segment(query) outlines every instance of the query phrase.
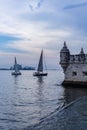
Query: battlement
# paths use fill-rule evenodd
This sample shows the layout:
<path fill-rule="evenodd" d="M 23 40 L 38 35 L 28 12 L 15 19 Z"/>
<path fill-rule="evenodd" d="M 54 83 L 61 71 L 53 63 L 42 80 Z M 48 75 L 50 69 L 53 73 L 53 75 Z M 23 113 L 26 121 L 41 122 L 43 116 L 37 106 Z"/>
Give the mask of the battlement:
<path fill-rule="evenodd" d="M 87 63 L 87 54 L 85 54 L 82 56 L 79 54 L 75 55 L 70 55 L 70 60 L 68 61 L 70 65 L 70 62 L 72 64 L 76 63 L 80 64 L 83 63 Z"/>
<path fill-rule="evenodd" d="M 71 64 L 76 63 L 80 63 L 78 64 L 83 63 L 87 63 L 87 54 L 84 53 L 83 48 L 81 48 L 81 50 L 80 54 L 72 55 L 70 55 L 70 58 L 69 63 L 73 63 Z"/>

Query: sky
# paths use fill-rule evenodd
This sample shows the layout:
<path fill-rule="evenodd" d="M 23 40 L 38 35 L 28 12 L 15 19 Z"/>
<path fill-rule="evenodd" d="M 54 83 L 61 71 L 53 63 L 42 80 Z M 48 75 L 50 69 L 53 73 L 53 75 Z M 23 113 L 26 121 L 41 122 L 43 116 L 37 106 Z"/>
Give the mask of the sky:
<path fill-rule="evenodd" d="M 43 49 L 48 70 L 49 69 L 51 68 L 56 69 L 60 68 L 59 62 L 60 58 L 60 51 L 63 46 L 64 41 L 66 41 L 67 45 L 70 50 L 71 53 L 79 53 L 82 46 L 86 54 L 87 52 L 87 0 L 56 0 L 0 0 L 0 67 L 9 67 L 13 65 L 14 63 L 14 58 L 16 55 L 18 63 L 23 65 L 24 66 L 32 66 L 37 67 L 38 62 L 41 50 Z"/>

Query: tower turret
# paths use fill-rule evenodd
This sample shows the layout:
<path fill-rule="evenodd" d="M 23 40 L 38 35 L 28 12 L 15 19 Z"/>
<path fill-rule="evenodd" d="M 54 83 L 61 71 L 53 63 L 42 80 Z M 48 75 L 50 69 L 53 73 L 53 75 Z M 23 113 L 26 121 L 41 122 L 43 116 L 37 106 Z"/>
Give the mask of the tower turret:
<path fill-rule="evenodd" d="M 64 71 L 65 72 L 69 64 L 70 54 L 69 48 L 68 50 L 65 40 L 64 42 L 64 45 L 60 52 L 60 64 Z"/>
<path fill-rule="evenodd" d="M 81 48 L 80 55 L 80 61 L 83 62 L 84 62 L 86 58 L 85 55 L 83 48 Z"/>

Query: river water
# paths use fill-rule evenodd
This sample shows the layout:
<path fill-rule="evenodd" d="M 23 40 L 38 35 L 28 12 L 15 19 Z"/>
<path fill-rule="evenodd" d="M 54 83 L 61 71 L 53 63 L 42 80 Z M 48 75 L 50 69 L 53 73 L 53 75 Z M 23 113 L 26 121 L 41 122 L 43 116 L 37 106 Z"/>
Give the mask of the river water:
<path fill-rule="evenodd" d="M 21 130 L 26 129 L 34 125 L 39 123 L 42 119 L 44 119 L 49 116 L 58 111 L 63 107 L 72 101 L 80 97 L 87 95 L 87 89 L 85 88 L 78 88 L 66 87 L 66 88 L 63 86 L 61 84 L 64 78 L 62 71 L 54 70 L 56 71 L 48 71 L 48 76 L 42 78 L 40 77 L 33 77 L 33 71 L 22 71 L 22 75 L 15 77 L 11 75 L 11 71 L 0 71 L 0 130 Z"/>

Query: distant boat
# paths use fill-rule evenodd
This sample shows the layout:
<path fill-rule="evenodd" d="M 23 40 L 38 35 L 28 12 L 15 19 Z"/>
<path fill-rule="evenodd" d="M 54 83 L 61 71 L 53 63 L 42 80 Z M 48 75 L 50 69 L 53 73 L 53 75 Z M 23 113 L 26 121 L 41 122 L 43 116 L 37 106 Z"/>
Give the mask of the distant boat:
<path fill-rule="evenodd" d="M 16 58 L 15 56 L 15 61 L 14 68 L 14 72 L 12 72 L 12 75 L 18 76 L 16 75 L 21 75 L 21 72 L 19 70 Z"/>
<path fill-rule="evenodd" d="M 33 76 L 47 76 L 48 73 L 44 72 L 43 71 L 43 51 L 42 49 L 41 53 L 38 66 L 37 72 L 35 72 L 34 71 Z"/>

